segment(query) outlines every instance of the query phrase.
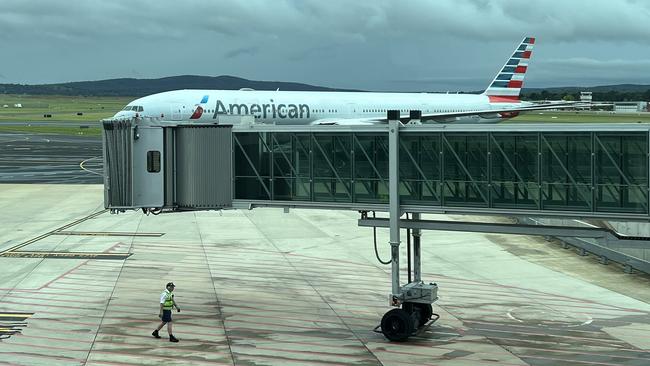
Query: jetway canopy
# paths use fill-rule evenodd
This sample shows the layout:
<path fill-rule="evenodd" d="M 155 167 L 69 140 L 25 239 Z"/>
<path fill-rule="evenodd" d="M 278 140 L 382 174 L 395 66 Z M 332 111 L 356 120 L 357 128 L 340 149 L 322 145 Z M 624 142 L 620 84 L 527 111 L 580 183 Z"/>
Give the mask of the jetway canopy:
<path fill-rule="evenodd" d="M 169 124 L 145 125 L 136 121 L 121 129 L 115 122 L 105 124 L 106 207 L 118 209 L 147 207 L 152 208 L 211 209 L 234 207 L 247 208 L 263 206 L 308 207 L 388 211 L 389 197 L 389 126 L 278 126 L 256 125 L 235 126 L 232 130 L 223 125 L 204 125 L 194 126 Z M 650 127 L 645 125 L 604 124 L 600 125 L 567 125 L 563 124 L 501 125 L 404 125 L 399 127 L 399 179 L 400 207 L 402 211 L 578 217 L 596 217 L 611 220 L 646 220 L 650 219 L 648 190 Z M 160 169 L 151 171 L 151 160 L 160 159 Z M 115 170 L 115 164 L 133 161 L 130 167 Z M 118 140 L 116 131 L 122 131 Z"/>
<path fill-rule="evenodd" d="M 648 182 L 649 152 L 648 126 L 632 125 L 544 125 L 418 125 L 401 127 L 399 137 L 399 181 L 400 203 L 405 211 L 420 212 L 494 213 L 622 219 L 626 218 L 647 219 L 649 214 Z M 234 197 L 236 205 L 316 205 L 361 208 L 388 204 L 389 146 L 387 127 L 340 127 L 333 126 L 298 128 L 256 126 L 245 130 L 235 130 L 233 134 Z"/>

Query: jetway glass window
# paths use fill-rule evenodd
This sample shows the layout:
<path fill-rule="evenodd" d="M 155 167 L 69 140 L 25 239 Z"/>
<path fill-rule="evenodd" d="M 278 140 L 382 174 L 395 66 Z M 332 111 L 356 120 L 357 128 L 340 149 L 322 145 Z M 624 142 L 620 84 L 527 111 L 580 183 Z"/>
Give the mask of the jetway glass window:
<path fill-rule="evenodd" d="M 444 181 L 442 191 L 444 204 L 452 206 L 474 206 L 485 207 L 489 205 L 488 192 L 488 174 L 487 169 L 488 153 L 487 134 L 446 134 L 442 134 L 444 162 Z"/>
<path fill-rule="evenodd" d="M 540 204 L 539 174 L 538 143 L 538 137 L 536 133 L 515 135 L 511 134 L 492 134 L 490 142 L 491 194 L 492 203 L 494 207 L 509 208 L 519 207 L 521 208 L 538 209 Z"/>
<path fill-rule="evenodd" d="M 388 203 L 388 180 L 389 176 L 388 169 L 388 137 L 384 134 L 356 134 L 352 137 L 353 141 L 354 161 L 354 197 L 356 202 L 369 202 Z"/>
<path fill-rule="evenodd" d="M 595 136 L 595 171 L 596 184 L 595 191 L 596 207 L 598 211 L 635 212 L 648 213 L 648 187 L 647 183 L 648 169 L 647 159 L 648 145 L 645 136 L 601 134 Z"/>
<path fill-rule="evenodd" d="M 440 188 L 442 184 L 441 177 L 441 163 L 442 159 L 441 150 L 441 134 L 435 132 L 434 134 L 416 135 L 404 135 L 400 140 L 400 198 L 403 202 L 408 204 L 415 203 L 424 203 L 438 206 L 441 202 L 441 197 Z"/>
<path fill-rule="evenodd" d="M 324 134 L 313 134 L 311 139 L 313 155 L 313 191 L 314 199 L 320 201 L 335 201 L 352 202 L 353 195 L 351 178 L 352 176 L 352 146 L 351 142 L 352 138 L 352 134 Z"/>
<path fill-rule="evenodd" d="M 541 149 L 542 155 L 542 204 L 544 209 L 589 211 L 593 210 L 592 199 L 592 166 L 591 161 L 592 139 L 590 134 L 578 133 L 561 134 L 551 133 L 541 134 L 542 145 Z"/>
<path fill-rule="evenodd" d="M 271 200 L 271 178 L 270 174 L 271 170 L 271 154 L 265 139 L 268 133 L 243 133 L 234 135 L 233 147 L 234 145 L 235 199 Z"/>
<path fill-rule="evenodd" d="M 273 173 L 272 186 L 273 200 L 290 200 L 307 201 L 311 199 L 310 164 L 310 155 L 309 134 L 274 133 L 269 135 L 272 152 L 272 159 L 273 163 L 272 168 Z"/>

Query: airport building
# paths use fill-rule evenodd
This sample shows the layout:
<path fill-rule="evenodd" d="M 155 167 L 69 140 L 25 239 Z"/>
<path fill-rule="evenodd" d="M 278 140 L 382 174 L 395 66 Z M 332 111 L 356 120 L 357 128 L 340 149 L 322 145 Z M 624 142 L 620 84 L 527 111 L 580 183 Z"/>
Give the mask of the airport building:
<path fill-rule="evenodd" d="M 649 107 L 649 103 L 646 101 L 631 101 L 629 102 L 612 102 L 613 106 L 613 111 L 619 113 L 631 113 L 646 112 L 650 111 Z M 581 91 L 580 94 L 580 102 L 585 103 L 592 103 L 593 99 L 592 91 Z"/>
<path fill-rule="evenodd" d="M 614 112 L 621 113 L 627 113 L 648 112 L 648 102 L 640 101 L 633 102 L 614 102 Z"/>

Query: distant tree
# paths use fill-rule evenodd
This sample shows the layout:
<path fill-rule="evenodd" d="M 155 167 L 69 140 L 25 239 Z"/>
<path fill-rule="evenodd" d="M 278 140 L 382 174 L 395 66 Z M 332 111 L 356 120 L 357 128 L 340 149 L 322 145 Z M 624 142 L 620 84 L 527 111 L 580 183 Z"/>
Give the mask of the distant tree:
<path fill-rule="evenodd" d="M 540 99 L 545 100 L 551 99 L 550 98 L 550 93 L 546 90 L 542 90 L 542 92 L 540 94 Z"/>
<path fill-rule="evenodd" d="M 567 101 L 575 101 L 575 97 L 571 94 L 567 94 L 562 97 L 562 100 Z"/>
<path fill-rule="evenodd" d="M 541 99 L 540 95 L 536 92 L 534 92 L 530 94 L 527 97 L 528 99 L 533 100 L 539 100 Z"/>
<path fill-rule="evenodd" d="M 641 96 L 641 100 L 646 101 L 650 101 L 650 89 L 649 89 L 644 92 L 643 92 Z"/>

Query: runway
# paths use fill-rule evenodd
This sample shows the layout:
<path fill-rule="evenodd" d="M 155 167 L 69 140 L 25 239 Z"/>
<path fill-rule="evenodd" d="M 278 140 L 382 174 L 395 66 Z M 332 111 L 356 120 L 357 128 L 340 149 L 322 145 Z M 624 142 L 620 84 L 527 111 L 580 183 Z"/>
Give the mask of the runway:
<path fill-rule="evenodd" d="M 50 127 L 69 127 L 78 128 L 81 126 L 97 127 L 101 127 L 101 124 L 97 122 L 89 122 L 67 121 L 31 121 L 27 122 L 19 121 L 0 121 L 0 126 L 22 126 L 20 127 L 29 126 L 37 126 L 41 127 L 45 126 Z"/>
<path fill-rule="evenodd" d="M 102 183 L 102 149 L 101 138 L 97 137 L 37 134 L 13 134 L 0 133 L 0 183 L 92 184 Z"/>
<path fill-rule="evenodd" d="M 650 358 L 650 285 L 646 276 L 625 274 L 618 265 L 600 265 L 596 259 L 578 256 L 555 243 L 534 237 L 447 232 L 423 232 L 423 278 L 438 283 L 440 300 L 434 304 L 434 311 L 442 317 L 425 332 L 405 343 L 391 343 L 372 330 L 389 307 L 390 267 L 377 263 L 372 246 L 372 230 L 356 227 L 357 212 L 340 211 L 256 209 L 252 211 L 190 212 L 147 216 L 135 211 L 113 216 L 102 210 L 102 185 L 3 185 L 0 192 L 0 295 L 0 361 L 15 365 L 122 365 L 190 363 L 201 365 L 430 365 L 647 365 Z M 176 298 L 183 311 L 174 314 L 175 334 L 182 341 L 177 345 L 149 335 L 157 323 L 158 297 L 166 281 L 176 282 Z M 379 230 L 380 255 L 387 257 L 389 249 L 387 231 Z M 454 218 L 426 214 L 428 219 Z"/>

